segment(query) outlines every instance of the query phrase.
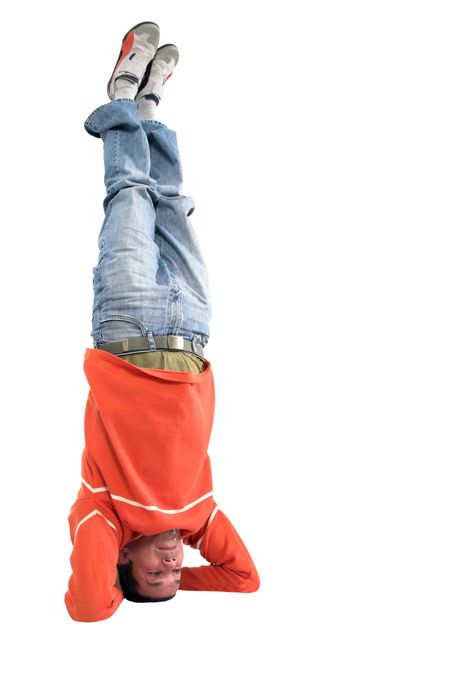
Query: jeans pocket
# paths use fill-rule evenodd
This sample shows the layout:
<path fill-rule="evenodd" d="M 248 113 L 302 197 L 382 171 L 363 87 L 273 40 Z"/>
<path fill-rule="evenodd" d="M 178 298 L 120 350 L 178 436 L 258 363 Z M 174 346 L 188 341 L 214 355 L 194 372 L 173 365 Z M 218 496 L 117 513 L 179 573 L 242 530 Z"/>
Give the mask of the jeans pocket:
<path fill-rule="evenodd" d="M 147 332 L 144 324 L 135 318 L 130 316 L 119 314 L 111 314 L 109 315 L 104 315 L 99 318 L 99 338 L 96 344 L 101 344 L 118 341 L 128 337 L 138 337 L 145 336 Z"/>

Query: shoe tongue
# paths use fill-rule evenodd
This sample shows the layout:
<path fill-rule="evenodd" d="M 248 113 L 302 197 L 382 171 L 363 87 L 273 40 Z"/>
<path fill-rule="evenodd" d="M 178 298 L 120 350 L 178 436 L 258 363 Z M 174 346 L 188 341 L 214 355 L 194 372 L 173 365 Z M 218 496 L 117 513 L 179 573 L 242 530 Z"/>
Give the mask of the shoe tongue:
<path fill-rule="evenodd" d="M 154 72 L 160 73 L 163 75 L 165 75 L 172 70 L 173 59 L 168 60 L 170 61 L 165 61 L 159 60 L 153 63 L 152 70 Z"/>

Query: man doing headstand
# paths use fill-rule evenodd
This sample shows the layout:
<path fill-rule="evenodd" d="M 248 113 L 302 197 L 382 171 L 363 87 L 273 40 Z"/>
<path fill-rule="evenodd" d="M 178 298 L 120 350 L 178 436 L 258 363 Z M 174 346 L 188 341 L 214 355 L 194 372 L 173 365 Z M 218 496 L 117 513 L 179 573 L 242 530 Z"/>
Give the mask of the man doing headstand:
<path fill-rule="evenodd" d="M 105 175 L 104 221 L 99 236 L 99 259 L 93 271 L 94 298 L 91 335 L 95 346 L 85 351 L 84 369 L 89 386 L 85 415 L 85 443 L 81 464 L 81 486 L 68 518 L 73 549 L 70 560 L 72 570 L 64 600 L 68 613 L 74 621 L 99 621 L 112 616 L 124 598 L 140 603 L 173 599 L 178 589 L 248 593 L 259 589 L 259 576 L 250 555 L 231 522 L 214 502 L 208 446 L 212 429 L 215 398 L 212 368 L 203 351 L 208 341 L 211 305 L 207 271 L 190 218 L 195 206 L 192 199 L 182 194 L 182 172 L 176 134 L 154 117 L 166 83 L 178 61 L 178 49 L 171 43 L 158 48 L 159 26 L 149 21 L 130 28 L 123 39 L 120 54 L 107 88 L 110 102 L 97 108 L 85 121 L 86 132 L 103 140 Z M 183 567 L 183 544 L 197 549 L 209 565 Z"/>

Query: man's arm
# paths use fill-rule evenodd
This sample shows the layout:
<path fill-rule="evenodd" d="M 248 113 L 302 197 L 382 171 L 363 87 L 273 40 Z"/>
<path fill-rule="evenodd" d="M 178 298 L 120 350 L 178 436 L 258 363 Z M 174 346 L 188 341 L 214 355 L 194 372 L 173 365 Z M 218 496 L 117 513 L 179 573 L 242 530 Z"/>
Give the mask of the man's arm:
<path fill-rule="evenodd" d="M 73 549 L 70 560 L 73 573 L 69 579 L 68 590 L 65 595 L 65 602 L 67 610 L 72 619 L 76 621 L 89 622 L 98 621 L 109 618 L 117 609 L 123 599 L 123 594 L 116 583 L 118 554 L 119 550 L 120 524 L 109 509 L 93 500 L 87 499 L 73 505 L 69 520 Z"/>
<path fill-rule="evenodd" d="M 258 590 L 260 583 L 258 573 L 249 553 L 229 519 L 216 506 L 206 527 L 203 531 L 192 537 L 187 542 L 191 547 L 199 549 L 201 554 L 210 564 L 197 567 L 182 567 L 180 590 L 220 591 L 249 593 Z"/>

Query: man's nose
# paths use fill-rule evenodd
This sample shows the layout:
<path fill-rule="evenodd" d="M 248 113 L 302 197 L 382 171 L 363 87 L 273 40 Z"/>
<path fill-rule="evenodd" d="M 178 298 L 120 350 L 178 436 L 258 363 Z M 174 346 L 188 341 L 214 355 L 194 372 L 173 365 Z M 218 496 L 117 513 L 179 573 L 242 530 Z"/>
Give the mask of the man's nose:
<path fill-rule="evenodd" d="M 168 568 L 172 568 L 176 567 L 176 558 L 170 554 L 165 554 L 162 559 L 163 564 Z"/>

